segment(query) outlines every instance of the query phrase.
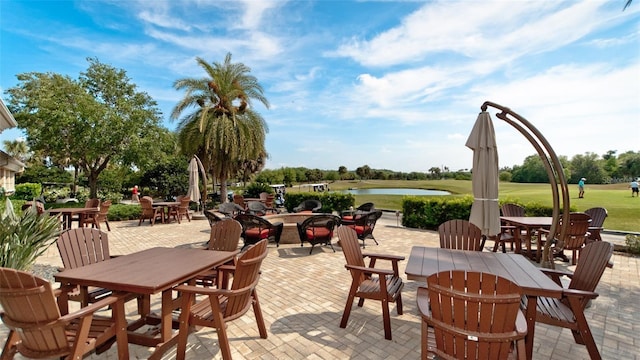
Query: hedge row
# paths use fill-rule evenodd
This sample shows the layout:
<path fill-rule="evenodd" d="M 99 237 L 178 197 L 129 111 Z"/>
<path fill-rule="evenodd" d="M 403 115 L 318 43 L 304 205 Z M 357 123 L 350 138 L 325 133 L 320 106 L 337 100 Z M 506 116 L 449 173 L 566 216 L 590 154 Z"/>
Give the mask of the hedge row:
<path fill-rule="evenodd" d="M 320 212 L 325 213 L 331 213 L 334 211 L 340 212 L 348 209 L 355 204 L 355 197 L 353 194 L 333 192 L 305 192 L 301 193 L 285 193 L 285 207 L 289 213 L 294 213 L 293 209 L 306 200 L 311 199 L 315 199 L 321 202 L 322 206 Z"/>
<path fill-rule="evenodd" d="M 402 222 L 403 226 L 414 228 L 435 230 L 441 224 L 449 220 L 458 219 L 469 219 L 473 198 L 471 195 L 462 197 L 442 197 L 425 199 L 416 197 L 404 197 L 402 204 L 403 219 Z M 504 203 L 515 203 L 524 207 L 526 216 L 552 216 L 553 208 L 536 202 L 523 203 L 509 199 L 500 202 L 500 206 Z M 571 211 L 577 211 L 572 206 Z"/>

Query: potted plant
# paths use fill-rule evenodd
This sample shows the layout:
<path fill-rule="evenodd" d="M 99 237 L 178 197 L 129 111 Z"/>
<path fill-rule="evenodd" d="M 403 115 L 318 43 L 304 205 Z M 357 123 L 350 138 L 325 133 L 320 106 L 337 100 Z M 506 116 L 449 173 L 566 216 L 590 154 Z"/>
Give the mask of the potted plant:
<path fill-rule="evenodd" d="M 6 267 L 21 270 L 29 270 L 39 255 L 40 257 L 55 240 L 60 232 L 60 224 L 56 217 L 49 216 L 47 211 L 43 214 L 38 214 L 34 206 L 27 209 L 20 215 L 16 214 L 10 200 L 6 198 L 3 209 L 0 212 L 0 267 Z"/>

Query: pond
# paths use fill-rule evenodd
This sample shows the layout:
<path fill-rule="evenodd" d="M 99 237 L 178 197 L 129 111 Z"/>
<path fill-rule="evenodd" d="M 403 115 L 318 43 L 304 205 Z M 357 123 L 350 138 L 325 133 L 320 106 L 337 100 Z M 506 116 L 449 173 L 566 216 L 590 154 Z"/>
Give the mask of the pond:
<path fill-rule="evenodd" d="M 447 191 L 439 190 L 427 190 L 423 189 L 403 188 L 370 188 L 366 189 L 353 189 L 345 190 L 342 192 L 350 193 L 354 195 L 418 195 L 441 196 L 447 195 L 451 195 L 451 193 Z"/>

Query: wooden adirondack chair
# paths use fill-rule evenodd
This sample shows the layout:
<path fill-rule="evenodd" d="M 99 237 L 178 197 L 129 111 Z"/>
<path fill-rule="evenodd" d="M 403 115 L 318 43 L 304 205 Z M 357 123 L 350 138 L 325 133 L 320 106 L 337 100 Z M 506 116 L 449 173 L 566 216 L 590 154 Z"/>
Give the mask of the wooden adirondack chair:
<path fill-rule="evenodd" d="M 358 306 L 362 307 L 365 299 L 370 299 L 380 301 L 382 306 L 385 339 L 391 340 L 392 338 L 389 308 L 389 302 L 396 302 L 398 316 L 403 314 L 401 292 L 404 285 L 399 275 L 398 262 L 405 259 L 401 256 L 374 254 L 363 254 L 360 248 L 356 231 L 346 226 L 339 226 L 337 232 L 346 261 L 345 268 L 351 272 L 352 282 L 340 325 L 341 328 L 346 328 L 355 297 L 359 297 Z M 376 260 L 387 260 L 391 262 L 392 270 L 375 268 Z M 369 266 L 365 266 L 364 257 L 371 258 Z"/>
<path fill-rule="evenodd" d="M 238 249 L 238 245 L 241 238 L 242 230 L 241 224 L 237 221 L 230 218 L 225 218 L 225 219 L 217 222 L 212 225 L 211 228 L 210 238 L 207 245 L 207 250 L 222 251 L 234 251 Z M 197 284 L 209 286 L 215 283 L 218 288 L 226 287 L 227 282 L 226 273 L 220 269 L 212 269 L 200 275 L 195 279 Z"/>
<path fill-rule="evenodd" d="M 180 204 L 176 209 L 177 213 L 176 216 L 178 220 L 179 223 L 184 216 L 190 222 L 191 217 L 189 212 L 190 208 L 189 206 L 191 201 L 190 197 L 185 196 L 180 199 Z"/>
<path fill-rule="evenodd" d="M 261 338 L 266 339 L 267 333 L 256 290 L 259 280 L 261 264 L 267 255 L 267 240 L 262 240 L 247 249 L 235 262 L 235 266 L 232 285 L 230 289 L 220 289 L 186 285 L 177 286 L 176 290 L 182 293 L 182 300 L 180 318 L 180 324 L 176 357 L 181 360 L 185 359 L 187 340 L 191 328 L 195 326 L 203 326 L 216 328 L 223 359 L 231 359 L 231 353 L 229 341 L 226 331 L 227 322 L 242 317 L 252 306 Z M 206 295 L 206 298 L 194 304 L 196 294 Z"/>
<path fill-rule="evenodd" d="M 108 220 L 108 213 L 109 209 L 112 204 L 112 201 L 108 200 L 100 204 L 99 213 L 92 216 L 85 218 L 82 224 L 84 226 L 90 225 L 93 227 L 100 229 L 100 223 L 103 222 L 106 224 L 108 231 L 110 231 L 110 228 Z"/>
<path fill-rule="evenodd" d="M 275 241 L 277 246 L 279 246 L 280 238 L 283 230 L 284 224 L 281 222 L 272 223 L 266 220 L 261 217 L 249 214 L 242 213 L 235 216 L 234 219 L 238 221 L 242 226 L 243 229 L 242 236 L 244 240 L 244 247 L 258 242 L 263 239 L 269 239 Z"/>
<path fill-rule="evenodd" d="M 331 243 L 334 233 L 334 228 L 340 225 L 340 219 L 338 216 L 330 214 L 320 214 L 318 215 L 314 215 L 297 224 L 298 231 L 301 242 L 301 248 L 306 240 L 308 242 L 312 245 L 309 254 L 311 254 L 315 245 L 318 244 L 322 244 L 329 245 L 334 253 L 335 251 Z"/>
<path fill-rule="evenodd" d="M 63 231 L 59 236 L 56 243 L 59 252 L 63 263 L 64 269 L 72 269 L 107 260 L 111 258 L 109 249 L 108 234 L 98 229 L 88 228 L 74 228 Z M 82 307 L 86 306 L 90 303 L 94 303 L 103 298 L 111 295 L 111 291 L 103 288 L 97 288 L 77 287 L 75 291 L 69 294 L 69 299 L 75 301 L 79 301 Z"/>
<path fill-rule="evenodd" d="M 108 238 L 108 234 L 102 230 L 90 228 L 74 228 L 63 231 L 57 239 L 56 244 L 62 260 L 64 269 L 71 269 L 80 267 L 111 259 Z M 68 294 L 69 300 L 80 302 L 82 307 L 99 301 L 111 295 L 111 291 L 107 289 L 82 286 L 78 286 L 76 289 Z M 141 295 L 138 299 L 138 309 L 140 314 L 149 312 L 144 312 L 144 302 Z M 133 294 L 126 297 L 126 301 L 138 298 Z"/>
<path fill-rule="evenodd" d="M 438 229 L 440 240 L 440 247 L 449 249 L 460 250 L 482 251 L 486 240 L 486 237 L 482 234 L 480 229 L 475 225 L 466 220 L 461 220 L 450 220 L 445 222 L 438 227 Z"/>
<path fill-rule="evenodd" d="M 162 220 L 164 215 L 162 214 L 163 208 L 153 208 L 153 201 L 151 197 L 143 196 L 145 197 L 140 198 L 141 213 L 138 226 L 140 226 L 145 219 L 149 219 L 152 227 L 157 219 Z"/>
<path fill-rule="evenodd" d="M 0 268 L 0 318 L 10 330 L 1 355 L 2 360 L 12 359 L 16 353 L 31 358 L 48 358 L 81 359 L 83 355 L 97 349 L 103 351 L 108 349 L 112 344 L 112 339 L 116 336 L 118 347 L 118 359 L 128 359 L 127 328 L 124 310 L 124 301 L 122 297 L 110 296 L 70 314 L 60 310 L 55 298 L 60 292 L 56 293 L 49 282 L 29 273 L 7 268 Z M 113 314 L 109 317 L 96 315 L 97 311 L 111 307 Z"/>
<path fill-rule="evenodd" d="M 613 252 L 613 244 L 602 241 L 589 243 L 583 248 L 574 273 L 542 268 L 540 269 L 553 279 L 558 285 L 563 286 L 560 277 L 565 276 L 571 277 L 571 281 L 563 293 L 562 299 L 537 297 L 537 309 L 536 322 L 567 328 L 572 331 L 576 343 L 586 345 L 589 354 L 592 359 L 601 359 L 601 357 L 586 319 L 584 312 L 588 302 L 598 296 L 595 290 L 609 262 Z M 521 307 L 526 308 L 526 300 L 522 300 Z"/>
<path fill-rule="evenodd" d="M 378 243 L 373 234 L 374 229 L 378 219 L 382 216 L 382 210 L 375 210 L 360 214 L 356 214 L 351 221 L 346 221 L 342 224 L 356 231 L 358 239 L 362 241 L 363 248 L 365 248 L 365 240 L 370 237 L 378 246 Z"/>
<path fill-rule="evenodd" d="M 603 241 L 600 234 L 603 229 L 603 224 L 608 214 L 607 209 L 600 207 L 595 207 L 585 210 L 585 213 L 591 217 L 591 222 L 588 231 L 589 231 L 589 235 L 586 242 L 595 241 Z"/>
<path fill-rule="evenodd" d="M 427 359 L 429 354 L 435 354 L 438 358 L 449 359 L 507 359 L 517 354 L 517 359 L 525 359 L 525 337 L 527 333 L 527 324 L 524 316 L 519 309 L 521 298 L 521 288 L 509 280 L 488 273 L 454 270 L 433 274 L 427 278 L 427 287 L 419 287 L 417 291 L 417 304 L 422 317 L 422 359 Z"/>
<path fill-rule="evenodd" d="M 563 251 L 566 250 L 570 250 L 573 252 L 572 257 L 572 265 L 575 265 L 578 259 L 579 252 L 583 247 L 589 234 L 588 230 L 592 219 L 586 213 L 569 213 L 569 228 L 563 239 L 560 235 L 561 227 L 564 220 L 561 218 L 557 233 L 550 239 L 555 242 L 552 253 L 551 251 L 549 256 L 560 257 L 566 262 L 569 261 Z M 541 259 L 541 249 L 545 243 L 552 236 L 547 229 L 540 229 L 539 233 L 544 236 L 540 236 L 540 246 L 538 246 L 538 258 Z"/>
<path fill-rule="evenodd" d="M 491 238 L 494 242 L 493 252 L 496 252 L 501 245 L 502 249 L 502 253 L 506 253 L 506 243 L 510 243 L 511 252 L 514 248 L 514 244 L 516 237 L 515 233 L 516 229 L 515 227 L 502 224 L 501 229 L 501 233 Z M 506 203 L 501 206 L 501 212 L 502 216 L 521 217 L 525 217 L 525 208 L 517 204 L 511 203 Z M 526 236 L 530 236 L 530 234 L 519 234 L 520 242 Z"/>

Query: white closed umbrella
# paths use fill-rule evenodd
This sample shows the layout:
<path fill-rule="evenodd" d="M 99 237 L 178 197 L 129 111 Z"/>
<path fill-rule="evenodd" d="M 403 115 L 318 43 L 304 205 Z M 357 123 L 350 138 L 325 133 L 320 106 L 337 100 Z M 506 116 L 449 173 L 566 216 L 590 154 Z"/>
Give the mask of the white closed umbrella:
<path fill-rule="evenodd" d="M 501 230 L 498 197 L 498 184 L 499 180 L 498 169 L 498 158 L 494 127 L 489 112 L 483 111 L 478 116 L 477 120 L 465 145 L 473 150 L 472 186 L 474 199 L 469 220 L 472 223 L 479 227 L 484 235 L 491 236 L 499 234 Z"/>
<path fill-rule="evenodd" d="M 189 187 L 187 195 L 191 200 L 199 204 L 201 199 L 199 188 L 199 178 L 198 165 L 195 157 L 193 157 L 190 162 L 188 170 L 189 172 Z"/>

